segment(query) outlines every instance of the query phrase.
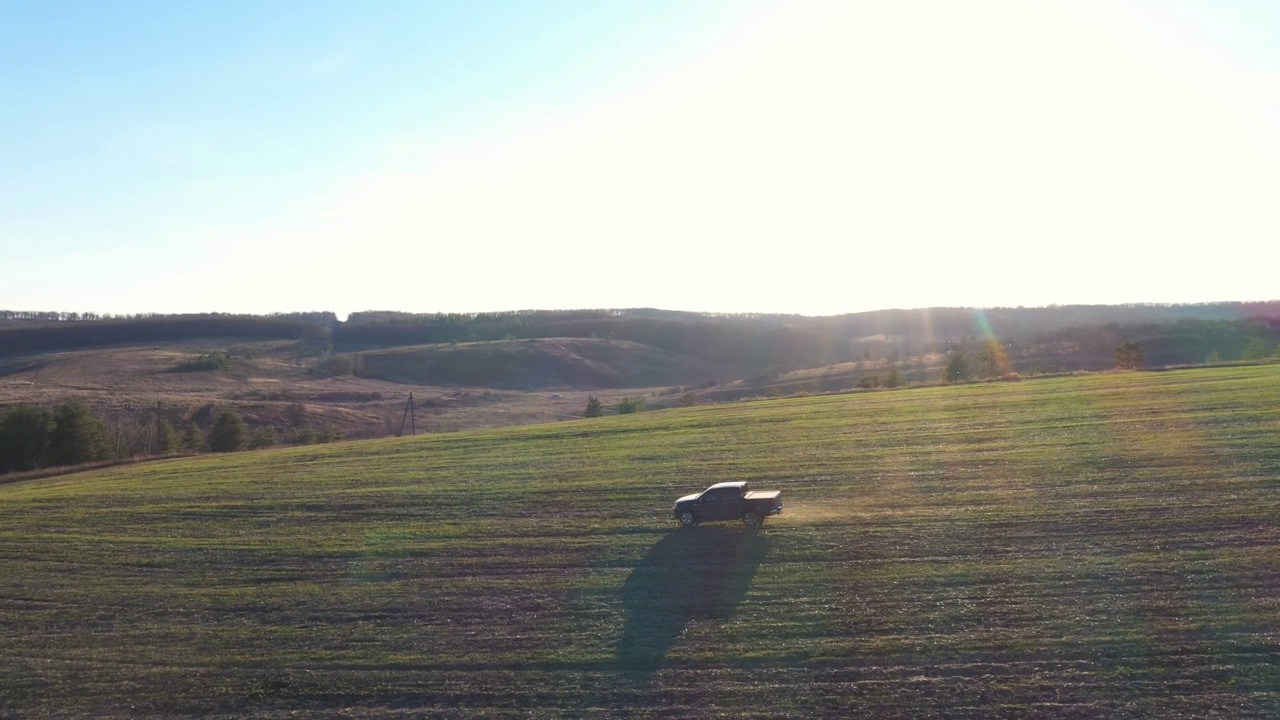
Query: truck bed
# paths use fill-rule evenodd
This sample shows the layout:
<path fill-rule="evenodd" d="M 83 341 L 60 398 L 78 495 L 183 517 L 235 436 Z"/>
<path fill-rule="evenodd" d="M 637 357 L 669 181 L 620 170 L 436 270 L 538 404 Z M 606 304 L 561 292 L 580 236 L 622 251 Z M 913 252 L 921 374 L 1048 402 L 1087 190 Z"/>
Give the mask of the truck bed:
<path fill-rule="evenodd" d="M 779 496 L 781 491 L 779 490 L 775 490 L 773 491 L 749 491 L 742 497 L 743 501 L 760 500 L 771 500 Z"/>

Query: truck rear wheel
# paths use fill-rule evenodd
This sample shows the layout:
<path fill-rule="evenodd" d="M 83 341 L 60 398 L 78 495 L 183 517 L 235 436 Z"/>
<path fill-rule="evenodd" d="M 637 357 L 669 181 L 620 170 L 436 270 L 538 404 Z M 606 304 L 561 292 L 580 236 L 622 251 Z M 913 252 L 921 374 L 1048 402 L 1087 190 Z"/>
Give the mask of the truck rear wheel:
<path fill-rule="evenodd" d="M 698 519 L 695 513 L 690 510 L 685 510 L 680 513 L 679 520 L 682 526 L 687 527 L 691 527 L 697 524 Z"/>
<path fill-rule="evenodd" d="M 761 523 L 761 517 L 756 511 L 747 511 L 742 516 L 742 522 L 748 527 L 758 527 Z"/>

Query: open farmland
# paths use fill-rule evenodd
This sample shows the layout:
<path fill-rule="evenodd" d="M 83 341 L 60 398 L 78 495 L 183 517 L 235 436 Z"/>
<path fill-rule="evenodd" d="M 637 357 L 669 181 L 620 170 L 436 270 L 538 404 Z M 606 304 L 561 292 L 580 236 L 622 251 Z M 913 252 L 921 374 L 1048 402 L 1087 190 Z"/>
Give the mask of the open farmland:
<path fill-rule="evenodd" d="M 1259 367 L 1089 376 L 711 406 L 473 433 L 348 443 L 168 461 L 0 487 L 0 716 L 456 717 L 1272 717 L 1280 712 L 1280 366 Z M 782 490 L 787 510 L 758 533 L 725 523 L 680 531 L 666 515 L 674 497 L 729 479 Z"/>

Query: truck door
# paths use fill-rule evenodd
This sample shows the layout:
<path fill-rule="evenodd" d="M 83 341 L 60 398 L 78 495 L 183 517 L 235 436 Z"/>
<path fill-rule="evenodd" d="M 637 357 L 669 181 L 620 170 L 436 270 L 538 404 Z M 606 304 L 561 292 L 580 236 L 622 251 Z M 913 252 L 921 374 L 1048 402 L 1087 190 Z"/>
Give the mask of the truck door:
<path fill-rule="evenodd" d="M 719 520 L 730 519 L 737 506 L 737 493 L 730 489 L 721 489 L 708 492 L 704 498 L 703 507 L 699 511 L 700 515 L 709 520 Z"/>
<path fill-rule="evenodd" d="M 745 489 L 727 489 L 722 492 L 724 492 L 726 503 L 724 519 L 735 519 L 739 518 L 743 511 L 743 497 L 745 497 Z"/>

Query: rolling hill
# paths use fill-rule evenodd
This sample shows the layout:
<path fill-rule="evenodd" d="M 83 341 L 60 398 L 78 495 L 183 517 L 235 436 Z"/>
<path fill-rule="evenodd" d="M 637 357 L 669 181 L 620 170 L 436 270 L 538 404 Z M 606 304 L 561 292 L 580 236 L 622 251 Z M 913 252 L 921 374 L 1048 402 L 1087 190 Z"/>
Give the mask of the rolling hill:
<path fill-rule="evenodd" d="M 16 716 L 173 717 L 759 717 L 1274 717 L 1280 710 L 1280 445 L 1280 368 L 1262 366 L 1086 376 L 706 406 L 596 420 L 175 460 L 0 486 L 0 710 Z M 666 514 L 674 497 L 728 479 L 782 490 L 787 510 L 756 533 L 731 524 L 679 530 Z"/>
<path fill-rule="evenodd" d="M 419 429 L 436 432 L 537 423 L 580 416 L 589 395 L 601 396 L 610 408 L 626 397 L 643 396 L 651 409 L 768 396 L 840 392 L 883 384 L 936 383 L 950 358 L 963 354 L 977 377 L 1050 374 L 1111 369 L 1118 344 L 1139 342 L 1149 368 L 1263 360 L 1274 357 L 1280 344 L 1280 303 L 1218 303 L 1182 306 L 1151 305 L 1026 308 L 887 310 L 829 317 L 707 314 L 646 309 L 506 312 L 465 314 L 354 313 L 345 322 L 326 312 L 246 316 L 220 314 L 102 318 L 92 314 L 0 311 L 0 411 L 20 402 L 49 407 L 72 397 L 82 400 L 112 427 L 119 457 L 151 453 L 145 445 L 160 417 L 179 429 L 193 424 L 207 432 L 216 414 L 232 409 L 251 425 L 288 443 L 316 432 L 353 438 L 382 437 Z M 174 373 L 206 352 L 228 351 L 229 366 L 216 372 Z"/>
<path fill-rule="evenodd" d="M 412 392 L 418 431 L 439 432 L 546 422 L 580 415 L 590 393 L 611 403 L 628 394 L 649 395 L 652 408 L 679 403 L 668 382 L 732 376 L 725 368 L 629 342 L 577 339 L 471 343 L 368 351 L 332 356 L 297 341 L 244 338 L 214 338 L 147 344 L 129 344 L 0 358 L 0 409 L 18 403 L 45 405 L 76 396 L 116 428 L 147 428 L 159 412 L 177 428 L 193 422 L 207 429 L 218 412 L 234 409 L 253 427 L 273 427 L 282 439 L 301 425 L 336 427 L 348 438 L 383 437 L 400 432 Z M 180 372 L 176 369 L 212 351 L 228 353 L 230 365 L 223 371 Z M 360 374 L 331 374 L 321 365 L 328 356 L 362 364 Z"/>

